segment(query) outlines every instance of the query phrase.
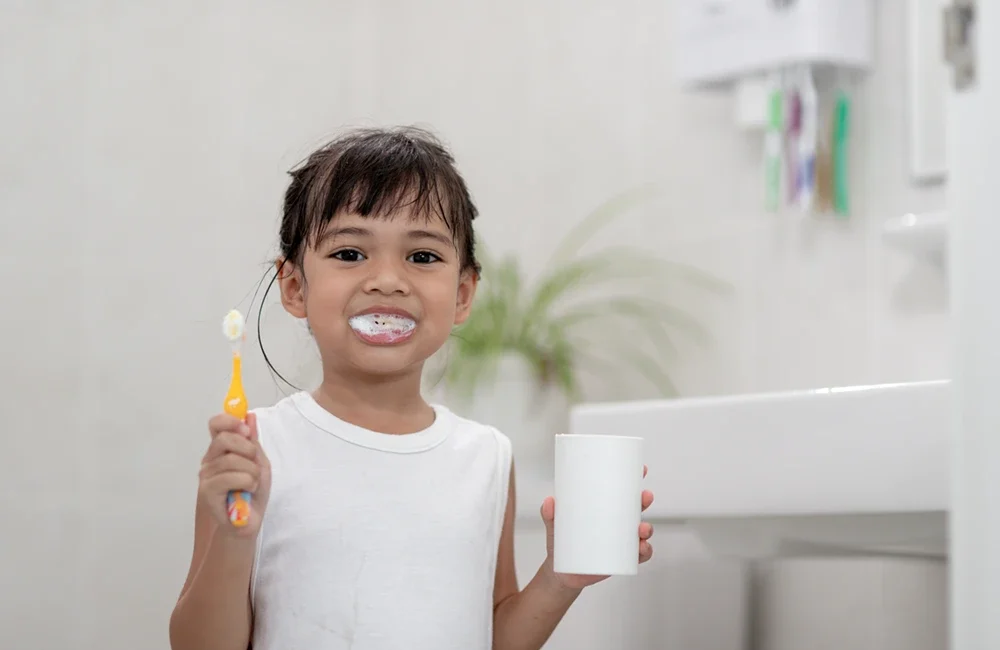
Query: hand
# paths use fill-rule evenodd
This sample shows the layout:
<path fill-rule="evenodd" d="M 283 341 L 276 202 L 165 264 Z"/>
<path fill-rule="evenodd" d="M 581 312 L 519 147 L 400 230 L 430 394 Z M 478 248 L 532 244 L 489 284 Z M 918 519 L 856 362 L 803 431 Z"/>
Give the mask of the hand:
<path fill-rule="evenodd" d="M 236 536 L 254 536 L 259 529 L 269 496 L 271 478 L 270 465 L 258 441 L 256 417 L 251 412 L 245 423 L 227 414 L 216 415 L 209 422 L 211 442 L 202 462 L 199 478 L 199 498 L 203 506 L 216 522 L 224 533 Z M 228 517 L 226 499 L 230 490 L 245 490 L 252 493 L 250 522 L 245 526 L 239 527 L 233 526 Z"/>
<path fill-rule="evenodd" d="M 610 576 L 566 574 L 555 573 L 552 569 L 554 519 L 555 513 L 555 503 L 553 497 L 548 497 L 543 502 L 541 509 L 541 515 L 546 528 L 547 536 L 547 556 L 546 565 L 552 573 L 553 578 L 560 587 L 579 590 L 607 579 Z M 638 531 L 639 541 L 639 563 L 645 563 L 652 557 L 653 547 L 649 541 L 653 534 L 653 526 L 648 522 L 641 522 Z M 651 505 L 654 499 L 653 492 L 644 489 L 641 494 L 641 506 L 643 512 Z M 643 478 L 647 475 L 648 469 L 644 464 L 643 469 Z"/>

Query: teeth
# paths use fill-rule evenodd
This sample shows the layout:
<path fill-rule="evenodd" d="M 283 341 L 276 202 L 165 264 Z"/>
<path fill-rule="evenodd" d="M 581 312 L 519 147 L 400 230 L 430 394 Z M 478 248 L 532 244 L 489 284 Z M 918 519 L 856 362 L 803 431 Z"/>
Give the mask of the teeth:
<path fill-rule="evenodd" d="M 393 314 L 367 314 L 349 318 L 349 325 L 356 331 L 363 334 L 372 335 L 396 333 L 396 334 L 407 333 L 415 327 L 415 322 L 411 319 Z"/>

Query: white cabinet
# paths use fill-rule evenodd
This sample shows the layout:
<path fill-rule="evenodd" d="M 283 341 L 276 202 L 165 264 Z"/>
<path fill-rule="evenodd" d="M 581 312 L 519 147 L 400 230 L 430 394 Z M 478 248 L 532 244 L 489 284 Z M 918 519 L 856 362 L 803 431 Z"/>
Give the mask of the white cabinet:
<path fill-rule="evenodd" d="M 865 69 L 870 65 L 873 54 L 874 0 L 676 0 L 674 41 L 678 48 L 676 58 L 680 81 L 687 86 L 719 85 L 733 82 L 743 77 L 799 64 L 828 65 L 852 69 Z"/>
<path fill-rule="evenodd" d="M 753 627 L 756 637 L 753 647 L 763 650 L 943 650 L 949 647 L 948 564 L 939 560 L 893 557 L 811 557 L 779 560 L 759 567 L 756 577 Z"/>

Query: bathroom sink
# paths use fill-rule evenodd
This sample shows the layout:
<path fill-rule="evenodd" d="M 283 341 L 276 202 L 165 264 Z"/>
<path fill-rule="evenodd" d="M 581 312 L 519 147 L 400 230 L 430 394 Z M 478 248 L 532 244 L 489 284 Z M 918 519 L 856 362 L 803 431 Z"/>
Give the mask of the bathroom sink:
<path fill-rule="evenodd" d="M 658 496 L 647 515 L 649 519 L 682 522 L 694 528 L 708 547 L 718 553 L 753 556 L 870 551 L 940 555 L 945 554 L 949 474 L 950 381 L 925 382 L 706 398 L 584 404 L 573 409 L 570 428 L 573 433 L 639 435 L 645 438 L 645 454 L 650 470 L 646 483 Z"/>

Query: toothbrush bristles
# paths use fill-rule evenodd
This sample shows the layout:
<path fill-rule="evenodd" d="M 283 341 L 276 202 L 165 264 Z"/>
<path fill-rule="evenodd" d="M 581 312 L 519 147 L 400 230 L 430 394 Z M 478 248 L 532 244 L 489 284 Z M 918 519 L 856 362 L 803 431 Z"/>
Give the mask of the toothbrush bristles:
<path fill-rule="evenodd" d="M 227 339 L 233 342 L 239 341 L 243 339 L 245 332 L 245 322 L 243 316 L 239 311 L 234 309 L 227 313 L 223 321 L 223 332 Z"/>

